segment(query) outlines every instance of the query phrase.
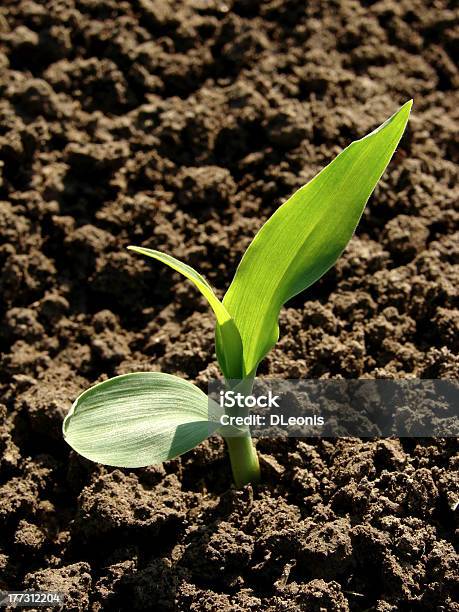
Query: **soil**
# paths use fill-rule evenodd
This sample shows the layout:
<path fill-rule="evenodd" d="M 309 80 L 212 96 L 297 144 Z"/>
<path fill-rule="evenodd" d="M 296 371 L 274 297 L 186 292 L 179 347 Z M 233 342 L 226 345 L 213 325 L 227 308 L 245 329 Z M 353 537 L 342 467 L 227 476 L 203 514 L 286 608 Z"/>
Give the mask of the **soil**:
<path fill-rule="evenodd" d="M 207 379 L 217 373 L 213 337 L 213 318 L 195 290 L 168 269 L 130 254 L 124 247 L 131 243 L 165 250 L 199 268 L 222 295 L 254 233 L 285 197 L 315 174 L 345 145 L 376 127 L 411 96 L 415 102 L 410 125 L 389 168 L 370 201 L 357 233 L 336 266 L 311 289 L 292 300 L 281 314 L 281 339 L 259 371 L 278 377 L 459 378 L 457 163 L 459 159 L 459 67 L 459 17 L 455 0 L 310 0 L 42 0 L 5 0 L 0 10 L 0 317 L 0 589 L 51 589 L 67 593 L 66 610 L 253 611 L 459 611 L 459 565 L 456 550 L 459 457 L 457 439 L 310 439 L 258 440 L 264 484 L 234 490 L 222 440 L 215 436 L 181 458 L 158 467 L 121 471 L 89 463 L 69 450 L 60 433 L 62 418 L 77 395 L 95 381 L 130 371 L 159 370 L 184 376 L 205 388 Z"/>

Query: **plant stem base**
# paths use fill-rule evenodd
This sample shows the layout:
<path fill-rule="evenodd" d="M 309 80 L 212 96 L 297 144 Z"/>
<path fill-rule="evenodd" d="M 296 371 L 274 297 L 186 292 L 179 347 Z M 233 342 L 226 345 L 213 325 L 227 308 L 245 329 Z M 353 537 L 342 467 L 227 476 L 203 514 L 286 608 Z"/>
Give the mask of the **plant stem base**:
<path fill-rule="evenodd" d="M 242 488 L 245 484 L 259 482 L 260 478 L 260 468 L 257 454 L 251 437 L 248 434 L 247 436 L 235 437 L 230 436 L 225 438 L 226 443 L 228 447 L 234 481 L 237 488 Z"/>

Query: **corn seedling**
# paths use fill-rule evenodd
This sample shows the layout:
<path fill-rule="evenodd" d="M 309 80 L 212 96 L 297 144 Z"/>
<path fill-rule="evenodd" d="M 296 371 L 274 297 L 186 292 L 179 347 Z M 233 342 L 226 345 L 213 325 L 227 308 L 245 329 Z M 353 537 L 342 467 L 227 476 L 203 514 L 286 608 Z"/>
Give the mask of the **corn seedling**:
<path fill-rule="evenodd" d="M 368 199 L 388 164 L 404 132 L 412 104 L 410 100 L 376 130 L 349 145 L 327 166 L 279 207 L 259 231 L 243 256 L 233 280 L 222 301 L 217 297 L 209 283 L 193 268 L 169 255 L 149 248 L 130 246 L 131 251 L 160 261 L 190 280 L 207 300 L 216 318 L 216 355 L 228 387 L 235 380 L 239 381 L 238 389 L 250 393 L 258 365 L 279 339 L 278 319 L 281 308 L 288 300 L 313 284 L 334 264 L 352 237 Z M 157 372 L 142 372 L 117 376 L 91 387 L 77 398 L 64 421 L 63 434 L 69 445 L 84 457 L 106 465 L 133 468 L 158 464 L 186 453 L 215 432 L 221 432 L 227 443 L 234 480 L 237 486 L 257 481 L 260 475 L 258 459 L 248 428 L 241 429 L 238 435 L 227 435 L 219 420 L 209 417 L 209 397 L 192 383 L 169 374 Z"/>

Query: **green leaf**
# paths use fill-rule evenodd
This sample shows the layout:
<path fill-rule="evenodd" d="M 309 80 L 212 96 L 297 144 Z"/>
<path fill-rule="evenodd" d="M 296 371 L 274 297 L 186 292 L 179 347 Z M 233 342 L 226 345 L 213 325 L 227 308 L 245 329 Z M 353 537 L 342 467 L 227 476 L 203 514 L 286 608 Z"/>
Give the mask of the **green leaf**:
<path fill-rule="evenodd" d="M 242 338 L 244 361 L 244 375 L 253 375 L 259 363 L 277 341 L 279 332 L 277 321 L 281 307 L 288 300 L 318 280 L 336 261 L 353 235 L 367 201 L 389 162 L 406 127 L 412 103 L 408 101 L 399 111 L 372 133 L 350 145 L 306 185 L 301 188 L 273 214 L 260 230 L 242 258 L 233 281 L 222 302 L 234 320 Z"/>
<path fill-rule="evenodd" d="M 80 395 L 64 420 L 63 429 L 64 438 L 73 449 L 86 458 L 105 465 L 134 468 L 157 464 L 178 456 L 192 449 L 220 427 L 218 420 L 209 420 L 209 407 L 216 407 L 200 389 L 191 383 L 171 375 L 157 372 L 123 374 L 97 384 Z"/>
<path fill-rule="evenodd" d="M 190 280 L 207 300 L 215 315 L 217 322 L 216 332 L 217 346 L 217 357 L 226 379 L 237 379 L 242 377 L 242 344 L 240 335 L 233 319 L 225 307 L 215 294 L 212 288 L 205 278 L 190 266 L 171 256 L 156 250 L 142 247 L 128 246 L 129 250 L 161 261 Z"/>

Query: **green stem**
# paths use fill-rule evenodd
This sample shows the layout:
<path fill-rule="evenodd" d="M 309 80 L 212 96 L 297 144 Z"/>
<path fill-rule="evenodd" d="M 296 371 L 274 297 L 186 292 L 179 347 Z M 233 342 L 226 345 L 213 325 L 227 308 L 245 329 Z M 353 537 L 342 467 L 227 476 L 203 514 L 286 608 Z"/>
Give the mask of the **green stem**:
<path fill-rule="evenodd" d="M 260 478 L 260 468 L 258 458 L 250 433 L 249 427 L 243 428 L 223 427 L 220 431 L 226 442 L 230 459 L 233 477 L 236 487 L 241 489 L 245 484 L 259 482 Z M 254 381 L 254 374 L 241 380 L 237 380 L 227 381 L 227 388 L 241 393 L 245 395 L 251 394 Z M 240 416 L 245 417 L 249 415 L 249 411 L 245 408 L 233 408 L 228 411 L 231 416 Z"/>
<path fill-rule="evenodd" d="M 241 488 L 248 483 L 254 483 L 260 481 L 260 468 L 257 454 L 249 432 L 247 435 L 237 436 L 229 436 L 225 438 L 228 448 L 232 468 L 233 478 L 237 488 Z"/>

